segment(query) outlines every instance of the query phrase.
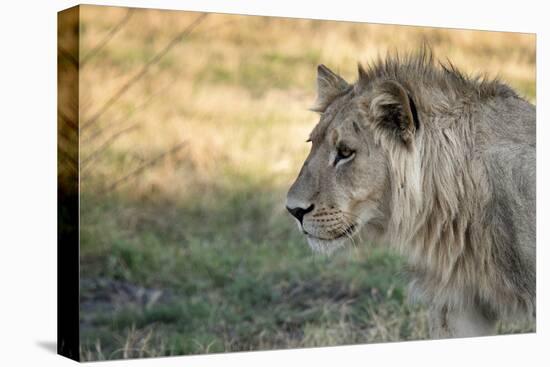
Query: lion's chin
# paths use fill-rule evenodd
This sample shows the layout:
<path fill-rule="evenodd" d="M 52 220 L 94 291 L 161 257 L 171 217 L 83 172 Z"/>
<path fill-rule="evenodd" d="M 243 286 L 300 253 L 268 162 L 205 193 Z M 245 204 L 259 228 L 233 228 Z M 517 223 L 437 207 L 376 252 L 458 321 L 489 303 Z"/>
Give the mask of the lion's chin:
<path fill-rule="evenodd" d="M 333 253 L 338 249 L 343 247 L 348 239 L 348 238 L 344 237 L 331 240 L 320 239 L 312 236 L 307 236 L 307 241 L 310 247 L 313 251 L 317 253 L 321 253 L 329 256 Z"/>

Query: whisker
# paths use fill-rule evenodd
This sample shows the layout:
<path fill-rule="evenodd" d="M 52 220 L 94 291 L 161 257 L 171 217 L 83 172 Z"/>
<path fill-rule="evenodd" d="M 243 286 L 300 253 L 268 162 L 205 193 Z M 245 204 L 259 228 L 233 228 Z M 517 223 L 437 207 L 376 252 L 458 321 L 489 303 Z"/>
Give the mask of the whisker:
<path fill-rule="evenodd" d="M 358 247 L 356 242 L 352 235 L 352 228 L 357 224 L 353 223 L 350 223 L 344 222 L 339 224 L 337 228 L 337 229 L 343 233 L 350 241 L 354 250 L 355 256 L 358 257 L 358 253 L 357 251 Z"/>

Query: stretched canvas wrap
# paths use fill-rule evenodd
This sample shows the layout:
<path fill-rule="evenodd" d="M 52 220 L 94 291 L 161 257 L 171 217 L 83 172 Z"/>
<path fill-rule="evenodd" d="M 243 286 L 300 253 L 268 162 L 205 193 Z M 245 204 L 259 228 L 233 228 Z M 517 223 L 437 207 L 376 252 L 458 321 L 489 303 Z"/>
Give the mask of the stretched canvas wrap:
<path fill-rule="evenodd" d="M 535 34 L 452 29 L 85 5 L 59 12 L 58 16 L 58 353 L 82 361 L 313 347 L 535 332 L 535 299 Z"/>

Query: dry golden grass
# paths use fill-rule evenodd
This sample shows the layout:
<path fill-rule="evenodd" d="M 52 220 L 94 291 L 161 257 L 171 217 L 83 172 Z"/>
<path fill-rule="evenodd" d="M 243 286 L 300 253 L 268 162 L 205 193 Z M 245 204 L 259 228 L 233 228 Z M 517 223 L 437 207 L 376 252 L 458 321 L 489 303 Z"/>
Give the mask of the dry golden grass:
<path fill-rule="evenodd" d="M 186 140 L 185 159 L 207 180 L 217 176 L 221 165 L 257 172 L 258 168 L 275 170 L 283 179 L 277 181 L 281 185 L 288 183 L 306 152 L 306 146 L 301 144 L 318 117 L 307 110 L 314 99 L 315 64 L 323 63 L 340 72 L 349 80 L 354 80 L 357 62 L 368 62 L 396 50 L 401 53 L 414 52 L 423 41 L 430 44 L 436 56 L 443 60 L 448 59 L 468 73 L 486 73 L 492 76 L 499 76 L 534 101 L 535 57 L 535 35 L 323 21 L 211 14 L 190 37 L 177 46 L 104 115 L 96 125 L 110 126 L 153 95 L 151 103 L 130 118 L 130 123 L 139 124 L 139 129 L 117 140 L 110 149 L 143 157 L 162 150 L 179 141 Z M 134 10 L 132 17 L 99 54 L 88 62 L 81 75 L 82 117 L 90 116 L 157 52 L 199 14 L 195 13 L 149 10 Z M 126 9 L 110 7 L 85 7 L 82 13 L 83 31 L 81 54 L 86 55 L 125 15 Z M 174 191 L 172 182 L 191 179 L 177 176 L 178 170 L 166 164 L 137 182 L 145 188 L 155 184 L 161 190 Z M 109 162 L 94 165 L 95 173 L 110 177 L 121 168 L 114 166 L 115 172 L 108 170 Z M 86 136 L 83 132 L 83 153 L 94 148 L 94 143 L 86 144 Z"/>

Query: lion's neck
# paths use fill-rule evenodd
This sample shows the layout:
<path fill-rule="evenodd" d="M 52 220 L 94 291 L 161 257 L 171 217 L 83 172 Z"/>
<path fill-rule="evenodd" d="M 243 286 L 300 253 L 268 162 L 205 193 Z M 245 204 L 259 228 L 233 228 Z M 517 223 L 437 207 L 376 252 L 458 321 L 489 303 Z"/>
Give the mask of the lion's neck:
<path fill-rule="evenodd" d="M 389 153 L 392 174 L 391 187 L 391 194 L 387 227 L 387 240 L 394 245 L 414 263 L 432 268 L 442 277 L 447 277 L 470 244 L 471 225 L 480 218 L 473 218 L 473 213 L 480 213 L 474 206 L 482 205 L 487 195 L 480 163 L 472 154 L 468 121 L 469 115 L 462 113 L 459 117 L 467 121 L 455 121 L 456 117 L 433 116 L 430 126 L 425 127 L 414 152 L 394 150 Z"/>

